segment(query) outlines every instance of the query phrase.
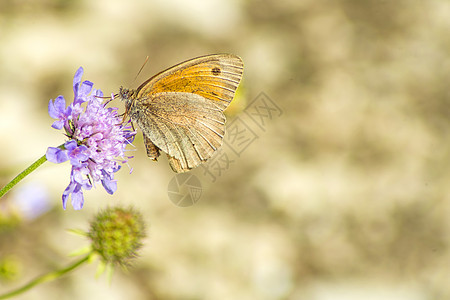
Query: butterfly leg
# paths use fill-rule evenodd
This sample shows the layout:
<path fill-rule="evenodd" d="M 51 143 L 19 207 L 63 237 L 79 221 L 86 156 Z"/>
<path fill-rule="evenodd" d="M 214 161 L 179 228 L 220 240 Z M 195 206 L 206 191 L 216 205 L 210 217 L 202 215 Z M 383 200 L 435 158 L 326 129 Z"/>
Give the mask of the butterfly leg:
<path fill-rule="evenodd" d="M 153 160 L 156 161 L 157 159 L 160 155 L 160 149 L 155 145 L 153 143 L 145 134 L 143 134 L 143 138 L 144 142 L 147 152 L 147 156 Z"/>

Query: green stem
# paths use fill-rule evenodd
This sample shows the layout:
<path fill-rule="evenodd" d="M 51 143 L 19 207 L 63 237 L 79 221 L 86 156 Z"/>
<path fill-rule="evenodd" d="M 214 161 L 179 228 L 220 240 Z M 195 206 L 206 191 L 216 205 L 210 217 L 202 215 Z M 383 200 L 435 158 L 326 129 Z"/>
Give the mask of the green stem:
<path fill-rule="evenodd" d="M 27 284 L 15 290 L 5 294 L 0 295 L 0 299 L 4 299 L 12 297 L 20 294 L 26 291 L 39 284 L 50 281 L 57 278 L 62 276 L 76 268 L 84 263 L 90 259 L 92 252 L 78 261 L 67 267 L 61 270 L 55 271 L 38 277 L 33 280 Z"/>
<path fill-rule="evenodd" d="M 36 161 L 26 169 L 18 175 L 11 181 L 5 186 L 0 190 L 0 198 L 5 195 L 8 191 L 29 174 L 36 169 L 46 161 L 47 161 L 46 156 L 47 155 L 44 155 Z M 64 144 L 61 145 L 56 148 L 64 149 Z"/>
<path fill-rule="evenodd" d="M 11 181 L 5 186 L 0 190 L 0 198 L 5 194 L 13 187 L 25 177 L 41 165 L 47 160 L 45 155 L 44 155 L 36 161 L 26 169 L 18 175 Z"/>

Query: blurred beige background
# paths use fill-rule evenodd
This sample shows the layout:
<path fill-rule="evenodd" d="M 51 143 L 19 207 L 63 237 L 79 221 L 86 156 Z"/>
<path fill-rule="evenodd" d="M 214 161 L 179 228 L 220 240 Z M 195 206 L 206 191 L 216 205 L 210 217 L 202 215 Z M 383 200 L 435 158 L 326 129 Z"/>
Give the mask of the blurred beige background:
<path fill-rule="evenodd" d="M 238 156 L 224 148 L 234 162 L 213 181 L 200 169 L 191 172 L 203 183 L 200 202 L 188 208 L 177 207 L 168 198 L 167 187 L 174 174 L 163 159 L 157 163 L 147 160 L 140 133 L 135 142 L 135 158 L 129 162 L 133 173 L 125 166 L 116 176 L 119 188 L 113 196 L 108 196 L 101 186 L 85 193 L 85 207 L 80 211 L 61 209 L 61 194 L 69 182 L 70 164 L 56 165 L 47 162 L 1 200 L 0 259 L 13 261 L 18 271 L 11 280 L 0 279 L 0 293 L 14 288 L 41 274 L 69 264 L 73 259 L 67 253 L 87 245 L 88 241 L 65 232 L 70 228 L 88 229 L 88 222 L 98 210 L 112 204 L 132 205 L 143 213 L 148 223 L 149 236 L 133 268 L 127 273 L 117 270 L 110 285 L 104 277 L 95 280 L 96 264 L 85 266 L 60 280 L 39 286 L 17 299 L 293 299 L 327 300 L 332 299 L 450 299 L 450 187 L 449 154 L 450 2 L 441 0 L 238 1 L 161 1 L 51 1 L 3 0 L 0 4 L 0 137 L 1 143 L 0 180 L 1 186 L 45 152 L 47 147 L 61 145 L 65 136 L 50 127 L 53 121 L 47 114 L 47 102 L 61 94 L 72 100 L 72 76 L 80 65 L 85 69 L 84 79 L 93 81 L 106 95 L 117 91 L 120 85 L 134 88 L 151 75 L 186 59 L 211 53 L 228 52 L 240 55 L 245 62 L 244 79 L 229 115 L 229 123 L 235 120 L 243 121 L 258 137 Z M 38 218 L 12 224 L 8 223 L 8 210 L 18 190 L 29 184 L 39 184 L 48 189 L 52 209 Z M 258 127 L 244 110 L 262 91 L 283 112 L 267 119 L 264 127 Z M 137 79 L 133 80 L 148 54 L 150 60 Z M 122 107 L 117 99 L 112 105 Z"/>

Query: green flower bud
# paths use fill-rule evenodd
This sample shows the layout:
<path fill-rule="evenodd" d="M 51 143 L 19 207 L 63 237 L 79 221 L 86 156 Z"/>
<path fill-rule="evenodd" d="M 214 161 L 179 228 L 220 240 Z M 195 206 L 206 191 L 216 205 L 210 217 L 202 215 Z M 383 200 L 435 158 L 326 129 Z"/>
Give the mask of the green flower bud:
<path fill-rule="evenodd" d="M 146 236 L 144 223 L 141 214 L 130 208 L 112 207 L 99 212 L 92 222 L 88 235 L 92 242 L 92 248 L 94 252 L 98 253 L 106 264 L 118 264 L 124 266 L 128 264 L 129 260 L 137 256 L 137 251 L 142 245 L 141 240 Z"/>

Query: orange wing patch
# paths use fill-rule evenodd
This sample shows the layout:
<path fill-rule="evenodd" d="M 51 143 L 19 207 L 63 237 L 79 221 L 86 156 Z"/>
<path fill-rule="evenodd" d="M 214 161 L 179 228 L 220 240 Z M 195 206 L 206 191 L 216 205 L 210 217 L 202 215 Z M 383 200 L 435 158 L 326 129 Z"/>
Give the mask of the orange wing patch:
<path fill-rule="evenodd" d="M 225 109 L 232 100 L 241 79 L 243 71 L 243 61 L 237 56 L 229 54 L 220 54 L 209 56 L 201 57 L 184 62 L 166 70 L 156 75 L 145 82 L 137 89 L 138 93 L 137 98 L 145 97 L 146 95 L 164 92 L 184 92 L 197 94 L 218 103 L 219 107 Z"/>

